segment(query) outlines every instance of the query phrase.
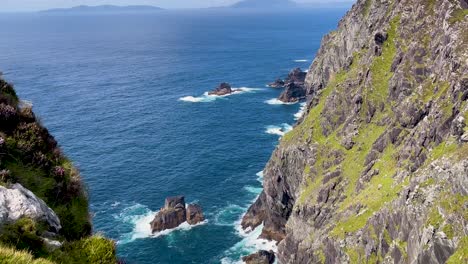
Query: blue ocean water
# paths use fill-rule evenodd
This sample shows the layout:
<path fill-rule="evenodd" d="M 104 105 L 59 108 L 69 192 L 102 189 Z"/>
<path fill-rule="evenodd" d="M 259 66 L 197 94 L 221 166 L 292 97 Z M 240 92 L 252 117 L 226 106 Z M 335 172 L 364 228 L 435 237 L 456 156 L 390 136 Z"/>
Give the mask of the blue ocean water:
<path fill-rule="evenodd" d="M 299 111 L 300 105 L 282 105 L 265 103 L 278 96 L 281 91 L 264 87 L 267 83 L 286 74 L 293 67 L 308 68 L 324 34 L 334 28 L 345 9 L 322 9 L 284 12 L 253 12 L 221 10 L 165 11 L 156 14 L 88 15 L 9 14 L 0 16 L 0 68 L 8 80 L 14 83 L 20 96 L 33 102 L 35 111 L 57 139 L 66 153 L 78 166 L 88 187 L 95 231 L 117 240 L 119 256 L 130 263 L 230 263 L 239 261 L 241 255 L 273 245 L 255 239 L 258 232 L 247 234 L 238 231 L 239 219 L 262 189 L 260 173 L 278 142 L 280 135 L 294 124 L 294 115 Z M 198 202 L 205 210 L 208 222 L 194 227 L 183 226 L 177 230 L 151 237 L 148 223 L 163 204 L 165 196 L 185 194 L 187 202 Z M 242 88 L 243 92 L 222 99 L 203 95 L 221 82 L 230 82 L 233 87 Z"/>

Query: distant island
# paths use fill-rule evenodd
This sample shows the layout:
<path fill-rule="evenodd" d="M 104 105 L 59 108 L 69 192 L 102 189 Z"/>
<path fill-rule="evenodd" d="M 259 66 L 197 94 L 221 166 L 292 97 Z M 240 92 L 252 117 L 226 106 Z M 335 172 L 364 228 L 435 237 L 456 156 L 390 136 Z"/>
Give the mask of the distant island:
<path fill-rule="evenodd" d="M 158 7 L 146 5 L 140 5 L 122 6 L 108 5 L 92 6 L 83 5 L 70 8 L 60 8 L 52 9 L 41 11 L 43 13 L 124 13 L 145 12 L 151 12 L 163 10 L 163 9 Z"/>
<path fill-rule="evenodd" d="M 236 3 L 231 6 L 233 8 L 279 8 L 292 7 L 296 7 L 298 3 L 288 0 L 243 0 L 237 3 Z"/>

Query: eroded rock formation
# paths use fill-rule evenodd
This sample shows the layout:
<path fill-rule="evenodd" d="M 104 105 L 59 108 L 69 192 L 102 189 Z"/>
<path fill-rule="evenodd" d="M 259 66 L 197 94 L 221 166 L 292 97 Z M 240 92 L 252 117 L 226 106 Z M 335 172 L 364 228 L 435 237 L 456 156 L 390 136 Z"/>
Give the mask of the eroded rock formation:
<path fill-rule="evenodd" d="M 468 32 L 467 5 L 465 0 L 385 0 L 359 0 L 339 23 L 338 29 L 325 36 L 305 81 L 307 112 L 294 129 L 284 136 L 264 170 L 264 190 L 243 218 L 242 225 L 245 229 L 252 229 L 263 224 L 262 237 L 279 241 L 277 257 L 280 263 L 446 263 L 462 263 L 467 260 L 463 252 L 468 245 L 466 218 L 468 207 L 468 146 L 467 142 L 468 96 Z"/>
<path fill-rule="evenodd" d="M 189 204 L 186 209 L 185 199 L 184 196 L 167 197 L 165 201 L 165 206 L 157 213 L 154 219 L 150 224 L 153 233 L 175 228 L 185 222 L 189 223 L 190 225 L 194 225 L 204 221 L 205 220 L 203 214 L 202 210 L 200 206 L 196 204 Z"/>

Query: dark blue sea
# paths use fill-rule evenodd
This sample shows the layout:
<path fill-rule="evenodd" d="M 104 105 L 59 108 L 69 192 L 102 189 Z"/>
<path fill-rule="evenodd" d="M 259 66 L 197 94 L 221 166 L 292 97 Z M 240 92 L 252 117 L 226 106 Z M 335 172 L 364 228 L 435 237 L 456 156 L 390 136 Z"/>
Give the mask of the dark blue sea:
<path fill-rule="evenodd" d="M 239 230 L 239 219 L 262 189 L 261 173 L 281 135 L 293 125 L 301 104 L 282 105 L 273 100 L 281 91 L 265 87 L 267 83 L 284 76 L 294 67 L 308 68 L 324 34 L 335 28 L 340 17 L 345 13 L 344 9 L 316 9 L 299 11 L 267 12 L 216 10 L 167 11 L 151 14 L 96 15 L 4 14 L 0 16 L 0 68 L 6 79 L 14 83 L 21 98 L 32 102 L 36 113 L 60 143 L 65 152 L 78 166 L 89 191 L 95 233 L 103 234 L 117 241 L 118 255 L 129 263 L 237 263 L 241 256 L 262 248 L 274 248 L 274 244 L 256 239 L 259 229 L 247 235 Z M 185 195 L 186 201 L 199 203 L 205 211 L 207 222 L 195 227 L 182 226 L 170 232 L 151 235 L 148 224 L 164 202 L 166 196 Z M 211 97 L 204 94 L 222 82 L 229 82 L 233 87 L 241 88 L 241 92 L 227 97 Z"/>

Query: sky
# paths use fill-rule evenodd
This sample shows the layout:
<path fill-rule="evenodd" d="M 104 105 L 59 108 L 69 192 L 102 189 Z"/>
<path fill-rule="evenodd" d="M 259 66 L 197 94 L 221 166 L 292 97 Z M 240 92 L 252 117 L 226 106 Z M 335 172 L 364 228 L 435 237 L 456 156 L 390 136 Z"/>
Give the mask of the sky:
<path fill-rule="evenodd" d="M 201 8 L 217 6 L 224 6 L 232 4 L 240 0 L 0 0 L 0 12 L 29 11 L 35 11 L 54 8 L 58 8 L 71 7 L 79 5 L 101 5 L 105 4 L 122 5 L 151 5 L 166 8 Z M 296 2 L 303 3 L 326 2 L 328 0 L 295 0 Z M 343 1 L 353 1 L 351 0 L 340 0 Z"/>

